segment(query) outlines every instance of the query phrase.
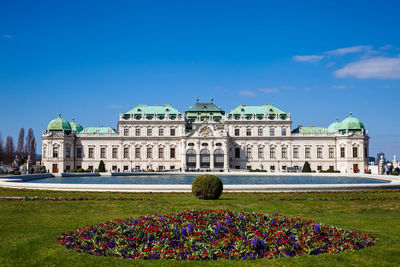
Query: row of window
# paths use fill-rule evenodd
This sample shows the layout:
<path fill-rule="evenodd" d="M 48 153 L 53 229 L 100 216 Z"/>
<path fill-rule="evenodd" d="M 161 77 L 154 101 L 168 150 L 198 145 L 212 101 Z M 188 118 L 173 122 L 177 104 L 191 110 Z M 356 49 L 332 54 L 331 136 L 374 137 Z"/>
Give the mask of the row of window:
<path fill-rule="evenodd" d="M 153 159 L 153 147 L 148 147 L 146 151 L 146 159 Z M 93 147 L 88 147 L 88 158 L 95 159 L 95 152 Z M 111 158 L 116 159 L 118 158 L 118 150 L 117 146 L 112 148 Z M 165 153 L 163 147 L 158 147 L 158 158 L 163 160 Z M 135 151 L 135 158 L 140 160 L 141 156 L 141 147 L 136 147 L 134 151 Z M 128 159 L 130 158 L 129 153 L 129 148 L 124 146 L 123 151 L 123 158 Z M 100 151 L 100 158 L 106 159 L 106 148 L 101 146 Z M 176 150 L 172 147 L 169 151 L 169 158 L 176 158 Z M 53 147 L 53 158 L 58 158 L 59 152 L 59 147 Z M 82 148 L 78 147 L 76 151 L 76 158 L 82 158 Z M 66 146 L 66 150 L 65 157 L 67 158 L 71 158 L 71 148 Z"/>
<path fill-rule="evenodd" d="M 272 159 L 276 158 L 276 148 L 274 147 L 270 147 L 269 155 Z M 260 159 L 264 158 L 264 148 L 260 147 L 259 147 L 257 152 L 258 156 L 259 160 Z M 253 152 L 251 147 L 246 148 L 246 157 L 250 159 L 251 158 L 253 157 Z M 316 158 L 322 159 L 323 157 L 323 152 L 321 147 L 318 147 L 316 153 Z M 304 151 L 305 153 L 305 158 L 311 158 L 311 148 L 306 146 Z M 294 146 L 293 151 L 293 158 L 299 158 L 299 148 Z M 281 158 L 287 158 L 287 149 L 286 147 L 282 147 L 281 152 Z M 358 149 L 357 147 L 353 147 L 352 154 L 353 158 L 358 158 Z M 334 148 L 330 146 L 328 156 L 330 159 L 334 158 Z M 345 158 L 345 147 L 341 147 L 340 150 L 340 158 Z M 235 158 L 240 158 L 240 148 L 235 148 Z"/>
<path fill-rule="evenodd" d="M 252 128 L 246 128 L 246 136 L 252 136 Z M 258 136 L 264 136 L 264 128 L 258 128 Z M 269 131 L 269 136 L 275 136 L 275 128 L 270 128 Z M 234 135 L 236 136 L 240 136 L 240 130 L 239 128 L 235 128 L 234 131 Z M 287 130 L 286 128 L 282 128 L 281 131 L 281 136 L 286 136 L 287 134 Z"/>
<path fill-rule="evenodd" d="M 130 128 L 124 128 L 123 130 L 124 136 L 129 136 L 130 134 Z M 141 128 L 135 128 L 135 136 L 141 136 L 142 130 L 141 132 Z M 153 128 L 147 128 L 147 132 L 146 130 L 147 136 L 153 136 Z M 171 128 L 169 132 L 169 136 L 175 136 L 176 134 L 176 130 L 175 128 Z M 164 128 L 159 128 L 158 131 L 158 136 L 164 136 L 165 132 L 164 133 Z"/>

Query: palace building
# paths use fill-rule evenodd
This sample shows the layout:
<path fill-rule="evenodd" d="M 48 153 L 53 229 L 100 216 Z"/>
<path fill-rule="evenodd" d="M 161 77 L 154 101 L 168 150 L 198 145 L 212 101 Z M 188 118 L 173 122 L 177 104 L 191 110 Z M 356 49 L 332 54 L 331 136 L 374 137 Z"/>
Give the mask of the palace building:
<path fill-rule="evenodd" d="M 368 165 L 369 153 L 369 138 L 362 122 L 351 115 L 341 122 L 337 120 L 327 127 L 299 127 L 292 129 L 291 115 L 272 105 L 264 105 L 256 106 L 240 105 L 227 113 L 211 101 L 210 103 L 197 103 L 182 113 L 170 105 L 155 106 L 139 105 L 127 112 L 120 115 L 116 129 L 109 127 L 83 127 L 74 121 L 68 122 L 60 116 L 50 122 L 42 136 L 42 162 L 50 172 L 67 172 L 72 169 L 96 169 L 102 159 L 108 171 L 124 172 L 147 169 L 162 170 L 208 170 L 219 171 L 260 169 L 270 172 L 285 172 L 300 169 L 307 160 L 313 170 L 319 171 L 330 169 L 345 173 L 364 172 Z"/>

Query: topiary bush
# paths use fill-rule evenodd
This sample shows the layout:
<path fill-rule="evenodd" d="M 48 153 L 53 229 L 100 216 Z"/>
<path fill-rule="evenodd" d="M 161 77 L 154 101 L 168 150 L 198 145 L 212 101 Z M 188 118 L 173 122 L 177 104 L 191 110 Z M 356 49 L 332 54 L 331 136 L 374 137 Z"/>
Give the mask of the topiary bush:
<path fill-rule="evenodd" d="M 308 173 L 307 172 L 309 173 L 312 172 L 311 169 L 310 165 L 307 160 L 304 164 L 303 169 L 302 167 L 302 172 L 304 173 Z"/>
<path fill-rule="evenodd" d="M 106 170 L 105 169 L 105 165 L 103 160 L 101 160 L 99 164 L 99 166 L 97 170 L 99 172 L 105 172 Z"/>
<path fill-rule="evenodd" d="M 196 197 L 200 199 L 204 199 L 208 200 L 213 199 L 213 200 L 218 199 L 222 193 L 223 189 L 223 184 L 221 180 L 218 176 L 207 174 L 202 174 L 204 175 L 200 175 L 193 181 L 192 186 L 192 192 Z"/>

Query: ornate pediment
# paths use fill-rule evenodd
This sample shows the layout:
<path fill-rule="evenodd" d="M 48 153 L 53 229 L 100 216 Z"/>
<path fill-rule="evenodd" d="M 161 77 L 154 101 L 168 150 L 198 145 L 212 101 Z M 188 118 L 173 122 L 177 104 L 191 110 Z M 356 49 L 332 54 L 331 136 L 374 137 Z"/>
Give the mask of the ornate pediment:
<path fill-rule="evenodd" d="M 224 130 L 222 129 L 217 129 L 219 128 L 215 125 L 205 124 L 201 124 L 193 127 L 193 130 L 189 137 L 205 137 L 203 138 L 212 137 L 216 138 L 220 137 L 224 137 Z"/>

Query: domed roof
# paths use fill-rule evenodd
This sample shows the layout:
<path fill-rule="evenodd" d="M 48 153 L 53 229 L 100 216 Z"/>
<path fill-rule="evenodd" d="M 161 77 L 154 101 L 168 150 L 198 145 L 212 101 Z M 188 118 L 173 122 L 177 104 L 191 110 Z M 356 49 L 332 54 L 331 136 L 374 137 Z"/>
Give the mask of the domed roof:
<path fill-rule="evenodd" d="M 350 116 L 342 121 L 340 124 L 339 130 L 356 130 L 365 129 L 365 128 L 362 122 L 358 119 L 352 116 L 352 113 L 350 113 Z"/>
<path fill-rule="evenodd" d="M 338 131 L 341 125 L 341 124 L 338 120 L 338 118 L 336 118 L 336 121 L 330 125 L 329 126 L 327 129 L 328 133 L 334 133 Z"/>
<path fill-rule="evenodd" d="M 59 113 L 57 118 L 52 120 L 48 125 L 47 128 L 47 130 L 52 131 L 63 131 L 63 130 L 67 131 L 71 131 L 71 126 L 69 122 L 62 118 L 61 119 L 61 114 Z"/>
<path fill-rule="evenodd" d="M 80 124 L 76 123 L 75 124 L 74 118 L 72 118 L 72 122 L 70 124 L 72 131 L 78 133 L 82 131 L 83 129 L 83 128 Z"/>

